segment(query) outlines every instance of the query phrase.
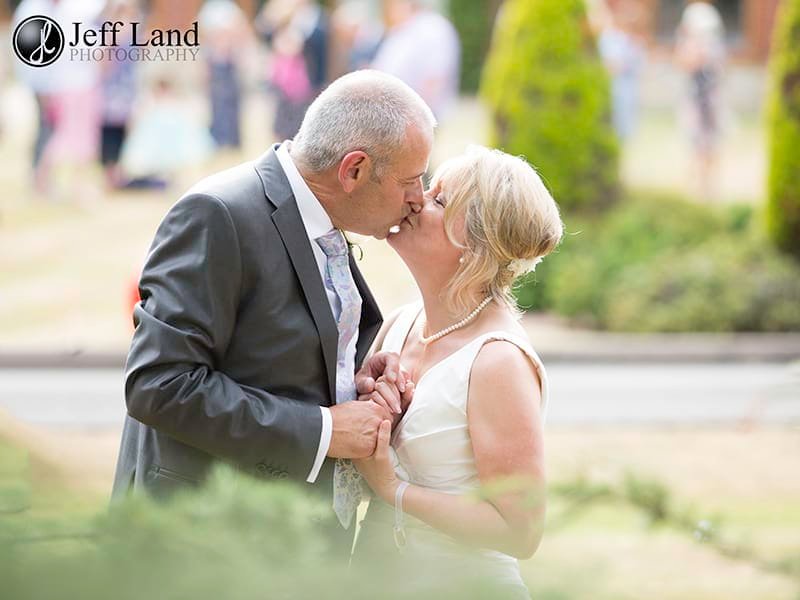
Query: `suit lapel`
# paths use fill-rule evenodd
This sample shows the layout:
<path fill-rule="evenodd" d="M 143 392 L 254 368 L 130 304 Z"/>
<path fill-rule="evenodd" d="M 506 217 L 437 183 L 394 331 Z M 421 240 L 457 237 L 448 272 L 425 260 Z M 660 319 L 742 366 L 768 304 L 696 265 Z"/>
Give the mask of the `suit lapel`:
<path fill-rule="evenodd" d="M 378 306 L 361 273 L 357 267 L 351 252 L 349 259 L 350 268 L 355 283 L 362 299 L 362 308 L 356 352 L 355 363 L 356 369 L 360 368 L 366 354 L 375 338 L 382 323 L 382 317 Z"/>
<path fill-rule="evenodd" d="M 254 164 L 261 179 L 267 198 L 276 208 L 272 215 L 272 219 L 282 239 L 305 296 L 319 335 L 328 377 L 331 401 L 335 404 L 336 394 L 336 375 L 338 332 L 308 237 L 288 181 L 275 154 L 277 144 Z M 349 263 L 353 278 L 362 299 L 362 307 L 355 361 L 356 369 L 360 367 L 382 324 L 382 316 L 375 300 L 350 252 Z"/>
<path fill-rule="evenodd" d="M 262 180 L 267 197 L 277 209 L 270 215 L 282 239 L 302 289 L 320 338 L 323 356 L 327 372 L 331 403 L 335 405 L 336 393 L 336 373 L 338 332 L 310 243 L 290 187 L 273 149 L 256 162 L 256 169 Z"/>

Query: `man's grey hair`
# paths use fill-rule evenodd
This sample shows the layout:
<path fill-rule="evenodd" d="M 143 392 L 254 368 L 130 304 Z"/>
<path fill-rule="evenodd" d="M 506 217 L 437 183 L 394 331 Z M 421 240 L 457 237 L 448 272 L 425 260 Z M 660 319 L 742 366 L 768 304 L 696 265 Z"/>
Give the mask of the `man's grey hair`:
<path fill-rule="evenodd" d="M 378 178 L 405 142 L 408 128 L 415 125 L 426 136 L 432 137 L 436 122 L 434 115 L 422 98 L 406 84 L 396 77 L 373 70 L 360 70 L 345 75 L 332 82 L 311 104 L 293 141 L 291 154 L 313 172 L 321 172 L 338 165 L 344 156 L 350 152 L 360 150 L 368 154 L 375 164 L 373 175 Z"/>

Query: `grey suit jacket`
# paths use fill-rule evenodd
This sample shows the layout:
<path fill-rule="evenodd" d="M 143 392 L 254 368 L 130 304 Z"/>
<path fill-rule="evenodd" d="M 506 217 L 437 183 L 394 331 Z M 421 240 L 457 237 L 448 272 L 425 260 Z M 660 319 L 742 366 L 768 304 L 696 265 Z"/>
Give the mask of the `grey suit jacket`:
<path fill-rule="evenodd" d="M 262 478 L 305 480 L 312 467 L 319 444 L 322 420 L 319 407 L 334 403 L 338 331 L 291 188 L 273 148 L 257 161 L 241 165 L 200 182 L 172 207 L 157 230 L 139 285 L 142 300 L 134 312 L 135 331 L 127 360 L 125 388 L 127 411 L 113 491 L 115 497 L 133 486 L 163 497 L 179 487 L 201 482 L 214 462 L 221 460 Z M 381 324 L 380 312 L 351 256 L 350 267 L 363 301 L 356 359 L 358 369 Z M 333 460 L 327 458 L 314 487 L 330 496 Z"/>

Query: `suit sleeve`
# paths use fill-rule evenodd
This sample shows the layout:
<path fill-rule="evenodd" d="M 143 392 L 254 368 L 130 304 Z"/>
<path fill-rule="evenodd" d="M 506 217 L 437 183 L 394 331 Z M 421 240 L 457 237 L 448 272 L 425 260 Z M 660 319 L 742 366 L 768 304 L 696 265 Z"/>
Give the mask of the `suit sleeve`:
<path fill-rule="evenodd" d="M 218 369 L 230 342 L 234 330 L 242 284 L 242 259 L 236 230 L 228 209 L 220 199 L 203 195 L 190 195 L 179 201 L 168 213 L 157 232 L 143 271 L 140 283 L 141 302 L 134 311 L 135 330 L 126 367 L 126 402 L 129 414 L 139 421 L 182 442 L 251 471 L 278 473 L 301 481 L 305 480 L 315 461 L 322 429 L 322 418 L 319 406 L 238 383 Z"/>

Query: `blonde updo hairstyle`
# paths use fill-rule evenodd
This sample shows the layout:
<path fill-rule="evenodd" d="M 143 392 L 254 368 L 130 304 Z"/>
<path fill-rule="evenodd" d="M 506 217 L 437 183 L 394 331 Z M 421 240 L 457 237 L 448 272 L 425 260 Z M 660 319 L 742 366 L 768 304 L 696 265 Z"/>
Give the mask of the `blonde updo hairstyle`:
<path fill-rule="evenodd" d="M 518 276 L 534 268 L 536 262 L 553 250 L 561 239 L 563 228 L 557 205 L 534 168 L 523 159 L 500 151 L 479 146 L 470 146 L 464 154 L 443 163 L 433 177 L 433 187 L 441 183 L 446 203 L 444 222 L 446 234 L 453 244 L 463 249 L 463 257 L 458 269 L 442 293 L 445 304 L 454 314 L 465 316 L 475 308 L 474 293 L 478 291 L 506 304 L 513 312 L 518 313 L 511 286 Z"/>

